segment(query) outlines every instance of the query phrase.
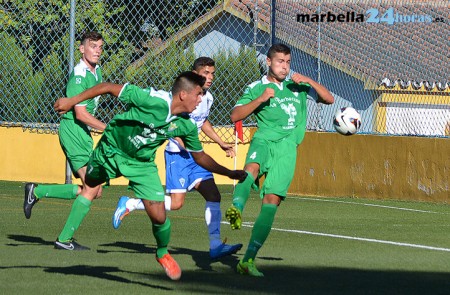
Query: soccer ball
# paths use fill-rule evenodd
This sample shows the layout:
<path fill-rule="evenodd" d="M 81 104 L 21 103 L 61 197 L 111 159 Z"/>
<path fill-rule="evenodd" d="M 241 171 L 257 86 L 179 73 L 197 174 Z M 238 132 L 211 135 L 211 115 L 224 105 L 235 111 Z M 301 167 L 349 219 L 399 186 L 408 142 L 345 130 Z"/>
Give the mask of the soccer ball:
<path fill-rule="evenodd" d="M 334 127 L 339 134 L 346 135 L 352 135 L 356 133 L 359 129 L 361 125 L 361 117 L 359 113 L 355 109 L 351 107 L 343 107 L 345 108 L 338 109 L 335 115 L 333 123 Z"/>

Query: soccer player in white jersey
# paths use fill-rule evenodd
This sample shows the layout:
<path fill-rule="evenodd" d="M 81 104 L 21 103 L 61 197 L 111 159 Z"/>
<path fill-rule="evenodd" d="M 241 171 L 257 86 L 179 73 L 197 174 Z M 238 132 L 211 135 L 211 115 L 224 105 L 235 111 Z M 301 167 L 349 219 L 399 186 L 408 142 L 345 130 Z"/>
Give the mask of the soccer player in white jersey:
<path fill-rule="evenodd" d="M 190 153 L 185 150 L 183 143 L 179 138 L 169 140 L 165 150 L 166 182 L 166 193 L 171 195 L 165 197 L 165 206 L 166 210 L 178 210 L 183 206 L 186 194 L 190 190 L 195 189 L 203 196 L 206 202 L 205 209 L 205 219 L 208 230 L 210 246 L 210 257 L 214 259 L 233 254 L 242 248 L 242 244 L 229 245 L 221 240 L 220 233 L 221 211 L 220 206 L 221 196 L 217 186 L 214 181 L 213 174 L 200 166 L 194 161 Z M 204 91 L 201 102 L 190 115 L 197 125 L 199 133 L 202 131 L 225 151 L 228 157 L 235 157 L 235 152 L 233 146 L 226 143 L 219 137 L 208 120 L 208 116 L 213 102 L 213 97 L 209 91 L 213 81 L 215 73 L 215 64 L 214 60 L 208 57 L 199 57 L 194 62 L 192 71 L 206 78 L 207 79 L 203 87 Z M 119 227 L 123 218 L 135 209 L 143 210 L 144 206 L 141 200 L 122 196 L 119 200 L 112 222 L 115 229 Z"/>

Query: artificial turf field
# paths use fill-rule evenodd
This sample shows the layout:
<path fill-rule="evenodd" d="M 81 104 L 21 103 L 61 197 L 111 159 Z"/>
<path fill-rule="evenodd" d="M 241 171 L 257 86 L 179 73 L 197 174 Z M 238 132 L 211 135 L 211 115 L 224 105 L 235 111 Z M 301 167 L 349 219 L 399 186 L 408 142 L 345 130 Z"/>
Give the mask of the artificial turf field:
<path fill-rule="evenodd" d="M 53 243 L 63 226 L 71 208 L 72 201 L 45 198 L 35 205 L 31 218 L 26 220 L 23 213 L 23 183 L 0 181 L 0 199 L 2 204 L 0 246 L 0 294 L 272 294 L 450 294 L 450 205 L 416 202 L 372 200 L 348 198 L 309 198 L 290 195 L 278 210 L 272 231 L 256 260 L 257 268 L 265 274 L 264 279 L 237 275 L 235 268 L 238 261 L 243 255 L 251 233 L 251 227 L 260 209 L 260 199 L 256 193 L 252 194 L 243 213 L 243 228 L 233 232 L 227 223 L 222 223 L 222 237 L 228 237 L 228 243 L 244 243 L 244 248 L 235 255 L 216 261 L 210 261 L 208 250 L 209 246 L 204 218 L 204 201 L 197 192 L 188 193 L 183 209 L 167 213 L 172 222 L 172 236 L 169 250 L 184 271 L 179 282 L 168 279 L 155 259 L 155 242 L 148 217 L 143 211 L 136 211 L 127 216 L 118 230 L 113 229 L 111 219 L 119 196 L 130 194 L 124 186 L 113 186 L 104 190 L 102 199 L 94 201 L 90 212 L 74 236 L 78 242 L 92 250 L 75 252 L 54 250 Z M 231 202 L 232 186 L 222 186 L 222 214 Z"/>

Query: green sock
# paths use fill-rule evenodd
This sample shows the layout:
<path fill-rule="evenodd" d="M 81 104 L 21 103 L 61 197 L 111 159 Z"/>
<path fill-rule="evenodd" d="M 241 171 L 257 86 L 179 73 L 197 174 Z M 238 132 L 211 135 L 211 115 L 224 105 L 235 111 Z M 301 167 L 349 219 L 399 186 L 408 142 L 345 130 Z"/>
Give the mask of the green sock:
<path fill-rule="evenodd" d="M 58 238 L 59 241 L 64 242 L 71 240 L 74 234 L 89 211 L 92 202 L 80 194 L 73 203 L 71 211 L 64 227 Z"/>
<path fill-rule="evenodd" d="M 242 212 L 250 194 L 250 191 L 254 182 L 253 176 L 252 176 L 250 172 L 246 171 L 248 175 L 245 180 L 241 183 L 238 183 L 233 194 L 233 198 L 232 202 L 234 206 L 240 210 Z"/>
<path fill-rule="evenodd" d="M 170 239 L 171 231 L 171 223 L 170 221 L 167 217 L 166 220 L 164 224 L 152 224 L 152 226 L 153 234 L 156 240 L 157 244 L 157 250 L 156 254 L 158 258 L 162 258 L 165 254 L 168 254 L 168 250 L 167 247 L 169 243 Z"/>
<path fill-rule="evenodd" d="M 40 184 L 34 189 L 34 193 L 37 198 L 50 198 L 71 199 L 75 199 L 78 189 L 78 185 L 74 184 L 66 184 L 44 185 Z"/>
<path fill-rule="evenodd" d="M 263 204 L 260 213 L 255 222 L 249 244 L 243 259 L 244 263 L 250 259 L 254 260 L 259 250 L 262 246 L 270 233 L 271 229 L 278 206 L 274 204 Z"/>

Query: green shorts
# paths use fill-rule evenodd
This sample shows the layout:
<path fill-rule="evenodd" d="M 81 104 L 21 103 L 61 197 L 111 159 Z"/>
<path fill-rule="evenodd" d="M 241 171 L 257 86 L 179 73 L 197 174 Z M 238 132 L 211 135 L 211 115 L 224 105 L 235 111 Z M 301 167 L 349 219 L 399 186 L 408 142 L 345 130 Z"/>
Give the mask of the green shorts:
<path fill-rule="evenodd" d="M 142 162 L 117 153 L 110 155 L 104 152 L 105 147 L 105 143 L 101 141 L 94 150 L 87 166 L 87 178 L 89 178 L 107 182 L 111 179 L 117 178 L 123 176 L 129 180 L 129 188 L 133 190 L 137 198 L 155 201 L 164 201 L 164 197 L 165 193 L 160 180 L 157 167 L 154 162 Z"/>
<path fill-rule="evenodd" d="M 93 140 L 87 128 L 84 128 L 78 124 L 73 120 L 66 119 L 62 119 L 60 123 L 59 132 L 59 136 L 60 144 L 66 157 L 67 158 L 72 171 L 76 177 L 78 177 L 77 172 L 80 168 L 84 167 L 88 162 L 93 149 Z"/>
<path fill-rule="evenodd" d="M 297 145 L 290 137 L 277 142 L 269 141 L 258 138 L 253 138 L 249 148 L 245 163 L 258 163 L 260 166 L 259 178 L 264 175 L 265 179 L 260 193 L 260 197 L 263 198 L 265 194 L 273 194 L 277 195 L 283 199 L 286 197 L 288 189 L 292 181 L 295 172 L 297 152 Z"/>

